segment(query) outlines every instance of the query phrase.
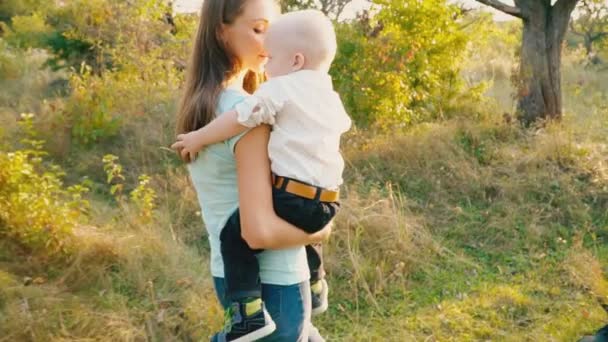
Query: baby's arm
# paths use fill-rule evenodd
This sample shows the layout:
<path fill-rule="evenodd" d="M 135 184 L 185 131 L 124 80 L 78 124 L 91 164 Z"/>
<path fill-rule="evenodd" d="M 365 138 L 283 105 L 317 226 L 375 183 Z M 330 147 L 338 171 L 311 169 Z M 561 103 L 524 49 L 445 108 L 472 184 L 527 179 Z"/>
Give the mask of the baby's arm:
<path fill-rule="evenodd" d="M 221 115 L 208 124 L 198 130 L 183 134 L 179 134 L 175 143 L 171 147 L 179 152 L 184 160 L 192 161 L 196 158 L 196 154 L 205 146 L 226 140 L 247 130 L 248 128 L 238 123 L 236 110 L 231 110 Z"/>
<path fill-rule="evenodd" d="M 205 146 L 217 143 L 231 138 L 245 132 L 248 128 L 237 121 L 238 114 L 236 110 L 232 110 L 222 114 L 205 126 L 196 131 L 192 132 L 193 138 L 197 144 L 198 150 L 202 149 Z"/>
<path fill-rule="evenodd" d="M 223 113 L 218 117 L 205 126 L 194 132 L 193 132 L 193 138 L 196 142 L 198 148 L 197 152 L 205 146 L 227 140 L 244 132 L 250 128 L 256 127 L 261 124 L 273 125 L 276 112 L 279 111 L 282 105 L 270 99 L 256 96 L 252 96 L 235 106 L 233 110 Z"/>
<path fill-rule="evenodd" d="M 275 121 L 274 119 L 276 114 L 283 106 L 282 102 L 274 101 L 269 98 L 253 96 L 236 105 L 234 110 L 223 113 L 217 118 L 198 130 L 183 134 L 177 136 L 177 142 L 172 145 L 173 149 L 180 151 L 182 158 L 186 160 L 194 160 L 198 152 L 206 146 L 223 141 L 238 135 L 244 132 L 248 129 L 263 124 L 273 125 Z"/>

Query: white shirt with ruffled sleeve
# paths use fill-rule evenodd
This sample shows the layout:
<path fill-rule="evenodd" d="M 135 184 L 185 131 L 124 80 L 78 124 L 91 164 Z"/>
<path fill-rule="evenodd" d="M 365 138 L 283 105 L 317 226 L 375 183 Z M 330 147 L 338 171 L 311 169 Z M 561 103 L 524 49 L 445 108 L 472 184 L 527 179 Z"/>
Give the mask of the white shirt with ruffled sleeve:
<path fill-rule="evenodd" d="M 238 116 L 238 121 L 245 126 L 252 127 L 262 124 L 273 125 L 268 148 L 272 171 L 277 175 L 292 178 L 327 189 L 337 189 L 342 183 L 342 174 L 344 167 L 344 162 L 340 152 L 340 137 L 351 127 L 351 121 L 338 94 L 334 91 L 331 78 L 328 74 L 312 70 L 303 70 L 271 79 L 261 85 L 254 95 L 235 106 Z"/>

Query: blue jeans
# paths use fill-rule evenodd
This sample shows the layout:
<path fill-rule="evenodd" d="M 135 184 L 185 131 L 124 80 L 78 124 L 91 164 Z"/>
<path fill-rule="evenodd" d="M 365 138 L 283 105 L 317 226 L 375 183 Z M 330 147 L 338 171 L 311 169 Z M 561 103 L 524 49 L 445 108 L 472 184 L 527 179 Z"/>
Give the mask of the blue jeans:
<path fill-rule="evenodd" d="M 310 283 L 307 281 L 299 284 L 289 285 L 284 286 L 280 285 L 262 284 L 262 298 L 269 313 L 275 322 L 277 328 L 274 333 L 261 341 L 267 342 L 321 342 L 325 341 L 320 335 L 318 331 L 311 323 L 311 310 Z M 224 309 L 228 307 L 230 302 L 227 298 L 224 278 L 220 278 L 214 277 L 214 284 L 217 296 Z"/>

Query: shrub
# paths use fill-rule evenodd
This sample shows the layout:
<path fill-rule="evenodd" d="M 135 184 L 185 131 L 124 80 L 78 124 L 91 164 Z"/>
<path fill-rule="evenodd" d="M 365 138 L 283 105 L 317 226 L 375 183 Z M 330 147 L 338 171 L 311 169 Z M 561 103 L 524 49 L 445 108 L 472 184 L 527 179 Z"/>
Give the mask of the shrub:
<path fill-rule="evenodd" d="M 49 257 L 61 257 L 70 254 L 72 246 L 72 229 L 87 217 L 85 213 L 89 203 L 81 196 L 88 190 L 82 185 L 65 186 L 61 180 L 63 173 L 59 167 L 44 163 L 42 157 L 46 154 L 41 150 L 42 142 L 34 139 L 31 122 L 33 115 L 25 113 L 22 117 L 22 124 L 26 137 L 21 141 L 25 148 L 10 152 L 0 151 L 0 236 L 9 239 L 34 254 Z"/>
<path fill-rule="evenodd" d="M 375 15 L 364 14 L 355 21 L 339 24 L 337 30 L 339 44 L 338 53 L 332 71 L 337 91 L 341 94 L 349 112 L 357 124 L 364 126 L 372 125 L 382 128 L 404 127 L 413 123 L 443 117 L 449 109 L 451 101 L 464 91 L 464 84 L 459 74 L 460 64 L 467 41 L 465 33 L 454 19 L 459 13 L 457 8 L 446 4 L 444 0 L 420 1 L 409 0 L 401 1 L 377 0 L 378 10 Z"/>

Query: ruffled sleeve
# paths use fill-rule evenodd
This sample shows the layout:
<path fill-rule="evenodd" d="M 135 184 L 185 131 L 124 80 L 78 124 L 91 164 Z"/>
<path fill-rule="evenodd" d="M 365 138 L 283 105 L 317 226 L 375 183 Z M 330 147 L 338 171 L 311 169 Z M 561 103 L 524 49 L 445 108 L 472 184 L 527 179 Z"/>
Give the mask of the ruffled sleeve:
<path fill-rule="evenodd" d="M 238 122 L 244 126 L 252 128 L 262 124 L 274 125 L 276 114 L 284 107 L 284 102 L 271 99 L 272 98 L 254 95 L 237 104 L 235 108 L 238 114 L 237 118 Z"/>

